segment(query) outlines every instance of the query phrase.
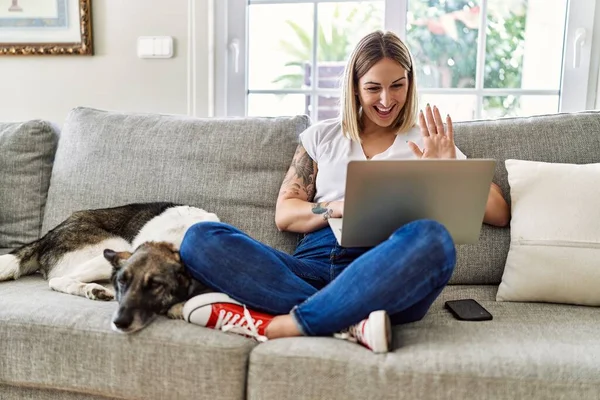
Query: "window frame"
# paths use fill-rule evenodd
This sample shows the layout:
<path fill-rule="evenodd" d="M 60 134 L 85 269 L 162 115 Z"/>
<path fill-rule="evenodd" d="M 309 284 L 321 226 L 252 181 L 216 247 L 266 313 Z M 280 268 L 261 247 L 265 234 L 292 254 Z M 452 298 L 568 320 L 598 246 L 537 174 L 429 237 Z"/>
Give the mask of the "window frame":
<path fill-rule="evenodd" d="M 592 55 L 592 38 L 600 35 L 600 22 L 595 23 L 596 4 L 597 0 L 567 1 L 567 12 L 561 74 L 560 88 L 555 90 L 521 89 L 522 88 L 504 89 L 484 88 L 484 77 L 483 72 L 485 63 L 486 29 L 479 29 L 476 75 L 476 84 L 474 88 L 418 88 L 419 95 L 463 95 L 467 94 L 477 96 L 475 120 L 482 118 L 483 98 L 487 96 L 528 95 L 559 95 L 558 112 L 568 112 L 593 109 L 596 98 L 596 87 L 600 60 Z M 318 20 L 318 4 L 336 2 L 353 2 L 357 0 L 217 0 L 214 7 L 215 29 L 215 101 L 214 112 L 217 117 L 247 116 L 248 94 L 303 94 L 311 96 L 312 110 L 318 110 L 319 95 L 338 95 L 340 90 L 319 88 L 315 85 L 307 89 L 248 89 L 248 40 L 247 36 L 248 6 L 258 4 L 279 4 L 312 3 L 314 8 L 314 15 Z M 384 0 L 385 7 L 384 29 L 397 33 L 403 40 L 406 36 L 406 19 L 409 0 Z M 585 29 L 586 40 L 579 49 L 580 66 L 574 67 L 575 37 L 578 29 Z M 487 0 L 481 0 L 480 27 L 487 23 Z M 317 55 L 316 45 L 313 45 L 311 62 L 314 66 Z M 312 68 L 312 82 L 317 82 L 316 75 L 318 68 Z M 313 37 L 316 37 L 318 24 L 314 24 Z"/>

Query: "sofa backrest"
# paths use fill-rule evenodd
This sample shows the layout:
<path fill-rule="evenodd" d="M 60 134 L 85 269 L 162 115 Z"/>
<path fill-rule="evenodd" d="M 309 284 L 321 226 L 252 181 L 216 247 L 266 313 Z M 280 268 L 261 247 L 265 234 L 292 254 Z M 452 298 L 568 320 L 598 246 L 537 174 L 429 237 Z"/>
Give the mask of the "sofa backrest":
<path fill-rule="evenodd" d="M 52 174 L 42 231 L 47 232 L 76 210 L 116 206 L 132 202 L 170 201 L 197 206 L 216 213 L 224 222 L 231 223 L 257 239 L 282 250 L 292 252 L 297 242 L 298 235 L 278 232 L 274 222 L 275 203 L 280 186 L 297 146 L 299 133 L 308 127 L 309 119 L 305 116 L 267 118 L 201 119 L 170 115 L 122 113 L 102 111 L 88 108 L 76 108 L 70 112 L 62 129 Z"/>
<path fill-rule="evenodd" d="M 38 238 L 41 230 L 42 220 L 54 157 L 58 141 L 58 128 L 47 121 L 34 120 L 26 122 L 0 123 L 0 255 Z"/>
<path fill-rule="evenodd" d="M 78 107 L 70 113 L 63 127 L 54 165 L 43 226 L 44 233 L 76 210 L 111 206 L 140 201 L 174 201 L 198 206 L 217 213 L 223 221 L 237 226 L 257 239 L 286 252 L 293 252 L 298 235 L 278 232 L 274 224 L 274 210 L 278 190 L 298 143 L 297 135 L 309 126 L 309 119 L 305 116 L 278 118 L 201 119 L 170 115 L 117 113 Z M 504 160 L 514 159 L 583 164 L 600 162 L 600 112 L 575 113 L 455 123 L 455 140 L 458 147 L 470 158 L 493 158 L 498 161 L 494 179 L 510 203 L 510 194 Z M 479 242 L 472 245 L 459 245 L 456 270 L 450 284 L 500 284 L 510 240 L 510 228 L 500 228 L 483 225 Z"/>
<path fill-rule="evenodd" d="M 600 112 L 596 111 L 571 113 L 493 120 L 464 122 L 455 124 L 455 144 L 470 158 L 495 158 L 497 163 L 494 181 L 500 186 L 510 205 L 510 190 L 507 179 L 507 173 L 504 163 L 505 159 L 515 159 L 557 163 L 585 164 L 590 163 L 600 163 Z M 450 283 L 461 284 L 500 284 L 510 243 L 510 228 L 499 228 L 483 225 L 479 243 L 471 245 L 461 245 L 457 247 L 457 266 Z"/>

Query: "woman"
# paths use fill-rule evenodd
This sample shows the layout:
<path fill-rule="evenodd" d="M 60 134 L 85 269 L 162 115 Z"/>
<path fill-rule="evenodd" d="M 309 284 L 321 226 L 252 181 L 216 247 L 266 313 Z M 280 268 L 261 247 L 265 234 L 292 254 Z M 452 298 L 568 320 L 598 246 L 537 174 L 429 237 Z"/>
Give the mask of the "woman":
<path fill-rule="evenodd" d="M 399 324 L 420 320 L 450 279 L 455 265 L 455 246 L 447 230 L 436 221 L 418 220 L 401 227 L 384 242 L 373 248 L 343 248 L 338 245 L 328 224 L 328 217 L 342 217 L 346 167 L 349 160 L 360 159 L 447 158 L 466 158 L 454 144 L 451 118 L 447 115 L 445 127 L 437 107 L 428 106 L 418 113 L 414 65 L 408 49 L 394 33 L 377 31 L 364 37 L 353 51 L 346 67 L 341 100 L 341 118 L 317 123 L 304 131 L 277 200 L 275 221 L 279 230 L 305 233 L 294 254 L 289 255 L 259 242 L 228 224 L 207 222 L 195 225 L 187 232 L 181 247 L 181 257 L 193 276 L 218 292 L 190 298 L 184 309 L 187 321 L 214 328 L 241 333 L 261 340 L 304 335 L 330 335 L 343 331 L 339 336 L 355 341 L 376 352 L 388 352 L 391 338 L 390 323 Z M 509 220 L 509 208 L 497 185 L 491 184 L 483 222 L 503 227 Z"/>

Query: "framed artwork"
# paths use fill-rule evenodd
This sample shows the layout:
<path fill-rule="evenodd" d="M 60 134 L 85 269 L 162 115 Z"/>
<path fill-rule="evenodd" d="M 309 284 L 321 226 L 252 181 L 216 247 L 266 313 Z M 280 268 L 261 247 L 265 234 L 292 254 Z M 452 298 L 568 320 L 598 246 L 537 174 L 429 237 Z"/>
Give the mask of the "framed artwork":
<path fill-rule="evenodd" d="M 0 55 L 93 55 L 91 0 L 0 0 Z"/>

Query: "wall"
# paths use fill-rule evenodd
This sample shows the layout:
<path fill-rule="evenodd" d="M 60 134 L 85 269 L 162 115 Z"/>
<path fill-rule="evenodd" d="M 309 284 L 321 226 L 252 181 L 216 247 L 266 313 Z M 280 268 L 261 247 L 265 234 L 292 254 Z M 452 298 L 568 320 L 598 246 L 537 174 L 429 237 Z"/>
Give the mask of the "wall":
<path fill-rule="evenodd" d="M 212 106 L 210 77 L 210 26 L 209 22 L 210 0 L 94 0 L 92 9 L 95 56 L 0 56 L 0 121 L 16 121 L 43 117 L 61 125 L 71 107 L 86 106 L 125 111 L 171 113 L 208 116 Z M 174 37 L 176 55 L 169 59 L 141 59 L 137 57 L 136 45 L 138 36 L 164 35 Z"/>
<path fill-rule="evenodd" d="M 592 40 L 592 48 L 590 72 L 590 79 L 587 103 L 590 107 L 600 111 L 600 0 L 596 0 L 594 23 L 594 30 Z M 592 78 L 596 77 L 596 79 Z"/>

